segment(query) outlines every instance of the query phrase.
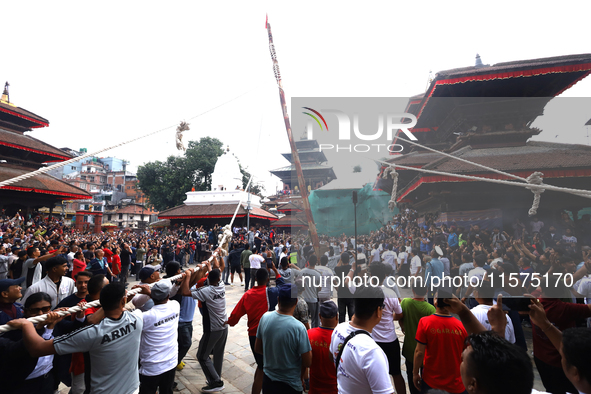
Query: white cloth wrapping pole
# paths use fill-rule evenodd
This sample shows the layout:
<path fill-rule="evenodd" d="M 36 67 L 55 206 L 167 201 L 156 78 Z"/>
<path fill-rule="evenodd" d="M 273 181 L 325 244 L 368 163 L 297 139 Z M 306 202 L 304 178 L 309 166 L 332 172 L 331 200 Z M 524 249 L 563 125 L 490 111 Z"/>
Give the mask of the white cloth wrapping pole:
<path fill-rule="evenodd" d="M 533 216 L 537 214 L 537 210 L 539 206 L 541 198 L 541 194 L 546 190 L 544 189 L 533 189 L 529 187 L 525 187 L 530 190 L 534 193 L 534 198 L 532 206 L 528 212 L 529 216 Z M 543 173 L 539 172 L 533 172 L 527 179 L 528 184 L 543 185 Z"/>
<path fill-rule="evenodd" d="M 393 180 L 393 183 L 391 195 L 391 198 L 388 203 L 388 207 L 392 212 L 397 205 L 396 202 L 396 198 L 398 179 L 398 174 L 395 169 L 395 166 L 392 165 L 383 170 L 382 178 L 386 179 L 389 175 Z"/>

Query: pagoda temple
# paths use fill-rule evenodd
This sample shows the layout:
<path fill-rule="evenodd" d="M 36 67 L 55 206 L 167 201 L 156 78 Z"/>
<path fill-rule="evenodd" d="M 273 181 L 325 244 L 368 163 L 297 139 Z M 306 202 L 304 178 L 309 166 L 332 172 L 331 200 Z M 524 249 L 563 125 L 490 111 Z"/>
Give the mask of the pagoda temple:
<path fill-rule="evenodd" d="M 49 126 L 49 121 L 10 102 L 7 82 L 0 101 L 0 181 L 10 179 L 39 169 L 44 163 L 57 162 L 68 160 L 73 157 L 63 151 L 30 136 L 24 133 L 33 129 Z M 85 191 L 46 174 L 41 174 L 0 188 L 0 209 L 4 210 L 6 215 L 13 215 L 19 211 L 29 214 L 33 211 L 45 206 L 53 207 L 62 200 L 83 199 L 88 199 L 92 196 Z"/>
<path fill-rule="evenodd" d="M 525 178 L 537 171 L 542 172 L 544 183 L 561 187 L 591 190 L 591 146 L 530 140 L 542 131 L 531 126 L 535 119 L 542 114 L 547 103 L 591 73 L 591 54 L 583 54 L 485 65 L 478 58 L 475 66 L 438 72 L 426 92 L 410 98 L 405 112 L 414 114 L 417 118 L 417 125 L 411 130 L 420 144 L 488 167 Z M 524 188 L 425 173 L 397 168 L 398 176 L 397 203 L 408 204 L 421 213 L 439 213 L 439 223 L 464 225 L 470 223 L 504 225 L 509 228 L 513 219 L 526 217 L 533 200 L 532 192 Z M 425 150 L 405 142 L 398 133 L 393 142 L 403 145 L 405 154 L 388 159 L 390 163 L 457 174 L 515 181 L 512 178 Z M 572 211 L 574 218 L 580 209 L 591 206 L 591 201 L 587 198 L 565 193 L 546 190 L 542 195 L 538 214 L 545 217 L 555 217 L 565 209 Z"/>
<path fill-rule="evenodd" d="M 319 151 L 319 146 L 316 140 L 301 139 L 295 142 L 299 157 L 304 177 L 308 190 L 314 190 L 321 187 L 336 178 L 333 168 L 322 164 L 328 161 L 323 151 Z M 274 175 L 280 178 L 283 183 L 283 190 L 297 191 L 298 182 L 295 165 L 291 152 L 282 154 L 292 165 L 269 171 Z"/>

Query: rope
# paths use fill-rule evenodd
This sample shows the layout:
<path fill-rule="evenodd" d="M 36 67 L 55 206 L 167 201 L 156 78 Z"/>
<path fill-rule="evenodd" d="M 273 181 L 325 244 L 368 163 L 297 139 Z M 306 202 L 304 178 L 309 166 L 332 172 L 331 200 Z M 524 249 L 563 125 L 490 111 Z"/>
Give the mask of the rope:
<path fill-rule="evenodd" d="M 529 179 L 533 174 L 529 177 L 525 178 L 506 172 L 482 165 L 444 152 L 438 151 L 429 147 L 420 144 L 410 140 L 398 136 L 397 138 L 414 145 L 426 150 L 451 158 L 474 166 L 479 167 L 485 170 L 509 177 L 517 180 L 526 182 L 529 184 L 531 183 Z M 591 191 L 585 190 L 565 188 L 558 188 L 559 190 L 554 189 L 554 191 L 561 191 L 567 193 L 584 197 L 590 198 L 591 194 Z M 400 164 L 396 166 L 401 167 Z M 539 173 L 540 176 L 544 174 Z M 541 182 L 540 185 L 544 185 Z M 549 187 L 548 190 L 552 190 Z M 453 174 L 455 176 L 459 175 Z"/>
<path fill-rule="evenodd" d="M 514 179 L 526 182 L 526 179 L 510 173 L 503 172 L 503 171 L 488 167 L 450 154 L 436 150 L 426 146 L 424 146 L 411 140 L 403 138 L 399 136 L 397 138 L 426 150 L 448 157 L 474 166 L 482 168 L 486 170 L 510 177 Z"/>
<path fill-rule="evenodd" d="M 535 190 L 529 187 L 525 187 L 530 190 L 534 193 L 534 200 L 532 206 L 528 212 L 529 216 L 535 216 L 540 203 L 541 198 L 541 194 L 546 190 L 544 189 L 539 189 Z M 527 179 L 528 184 L 543 185 L 543 173 L 539 172 L 533 172 Z"/>
<path fill-rule="evenodd" d="M 591 191 L 587 190 L 566 188 L 554 186 L 546 184 L 536 184 L 532 183 L 525 184 L 509 181 L 480 177 L 458 174 L 420 168 L 409 167 L 398 164 L 394 164 L 380 160 L 368 157 L 368 159 L 389 166 L 394 166 L 400 169 L 415 171 L 458 178 L 506 185 L 524 187 L 531 190 L 546 190 L 569 193 L 583 197 L 591 198 Z"/>
<path fill-rule="evenodd" d="M 224 230 L 219 243 L 221 247 L 215 250 L 207 261 L 209 262 L 219 255 L 216 251 L 220 250 L 223 257 L 228 254 L 228 244 L 232 237 L 232 227 L 238 211 L 241 204 L 243 195 L 241 193 L 241 197 L 231 221 L 228 225 L 224 226 Z M 86 304 L 83 307 L 75 306 L 64 311 L 56 311 L 61 316 L 65 316 L 85 310 L 91 307 L 95 307 L 100 306 L 100 299 Z M 47 314 L 30 318 L 28 320 L 35 324 L 45 321 L 47 318 Z M 193 119 L 230 102 L 250 92 L 249 91 L 233 99 L 208 110 L 190 119 Z M 0 325 L 0 334 L 10 331 L 14 329 L 8 325 Z M 140 288 L 130 290 L 127 294 L 128 296 L 137 294 L 142 291 Z M 170 278 L 162 278 L 168 280 L 175 281 L 181 278 L 182 274 L 178 274 Z M 261 118 L 261 125 L 259 129 L 259 142 L 262 129 L 262 116 Z M 247 191 L 253 177 L 252 173 L 246 188 Z M 163 129 L 136 139 L 144 138 L 149 135 L 154 134 L 165 129 Z M 186 270 L 189 271 L 195 271 L 197 267 Z M 151 287 L 155 284 L 153 283 L 147 286 Z M 75 159 L 80 161 L 80 156 Z M 173 125 L 167 129 L 174 127 Z"/>
<path fill-rule="evenodd" d="M 395 166 L 391 166 L 387 168 L 386 168 L 382 174 L 382 178 L 385 179 L 389 176 L 393 179 L 393 185 L 391 194 L 391 198 L 388 203 L 388 208 L 392 211 L 396 208 L 397 204 L 396 203 L 396 195 L 398 183 L 398 178 L 399 174 L 395 171 Z"/>
<path fill-rule="evenodd" d="M 54 311 L 61 316 L 65 316 L 85 310 L 92 307 L 96 307 L 100 306 L 100 300 L 96 300 L 85 304 L 83 307 L 75 306 L 63 311 Z M 42 315 L 26 319 L 35 324 L 43 322 L 47 319 L 48 314 L 44 314 Z M 0 325 L 0 334 L 13 330 L 15 329 L 8 325 Z M 127 296 L 137 294 L 141 292 L 142 288 L 136 288 L 127 292 Z M 169 278 L 164 278 L 160 280 L 170 280 L 174 282 L 182 277 L 182 273 Z M 221 245 L 229 243 L 227 239 L 228 235 L 227 231 L 224 231 Z M 217 250 L 212 253 L 212 256 L 207 261 L 209 262 L 218 256 Z M 221 254 L 228 253 L 224 249 L 220 247 Z M 186 270 L 189 271 L 193 271 L 197 270 L 197 267 Z M 149 284 L 147 285 L 151 287 L 157 282 Z M 232 225 L 233 221 L 225 227 Z M 232 236 L 231 230 L 229 236 Z"/>
<path fill-rule="evenodd" d="M 50 166 L 40 168 L 40 169 L 0 182 L 0 187 L 6 186 L 34 176 L 42 174 L 51 170 L 65 166 L 72 163 L 77 162 L 88 157 L 94 157 L 104 152 L 151 136 L 170 129 L 176 127 L 176 123 L 175 125 L 160 129 L 144 135 L 123 142 L 97 151 L 79 156 L 66 161 L 60 162 Z M 231 102 L 257 89 L 259 87 L 252 89 L 221 104 L 207 110 L 189 119 L 190 121 Z"/>

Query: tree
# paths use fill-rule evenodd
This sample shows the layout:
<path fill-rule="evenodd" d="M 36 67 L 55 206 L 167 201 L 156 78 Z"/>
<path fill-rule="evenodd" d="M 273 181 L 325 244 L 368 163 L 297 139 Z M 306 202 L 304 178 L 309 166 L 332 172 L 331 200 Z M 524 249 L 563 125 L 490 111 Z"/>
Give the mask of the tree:
<path fill-rule="evenodd" d="M 211 184 L 211 177 L 218 157 L 223 153 L 221 141 L 215 138 L 205 137 L 197 141 L 190 141 L 184 156 L 169 156 L 165 162 L 149 162 L 138 168 L 137 177 L 141 188 L 148 198 L 148 203 L 157 210 L 161 211 L 182 204 L 186 197 L 185 193 L 193 188 L 198 191 L 210 190 Z"/>
<path fill-rule="evenodd" d="M 355 165 L 353 168 L 353 173 L 360 173 L 362 171 L 362 167 L 359 165 Z"/>
<path fill-rule="evenodd" d="M 263 197 L 262 193 L 264 192 L 264 186 L 253 181 L 251 184 L 250 188 L 250 192 L 261 197 Z M 242 186 L 245 190 L 246 188 L 251 175 L 247 170 L 248 169 L 243 168 L 241 164 L 239 162 L 239 167 L 242 174 Z"/>

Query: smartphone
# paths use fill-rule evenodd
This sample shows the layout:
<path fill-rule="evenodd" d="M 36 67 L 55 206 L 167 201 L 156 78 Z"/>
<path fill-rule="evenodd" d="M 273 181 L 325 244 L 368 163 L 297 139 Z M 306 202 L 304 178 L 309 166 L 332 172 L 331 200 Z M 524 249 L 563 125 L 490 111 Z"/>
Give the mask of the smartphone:
<path fill-rule="evenodd" d="M 503 297 L 502 303 L 510 308 L 511 310 L 515 310 L 521 312 L 530 312 L 529 306 L 531 303 L 530 299 L 526 297 Z"/>

